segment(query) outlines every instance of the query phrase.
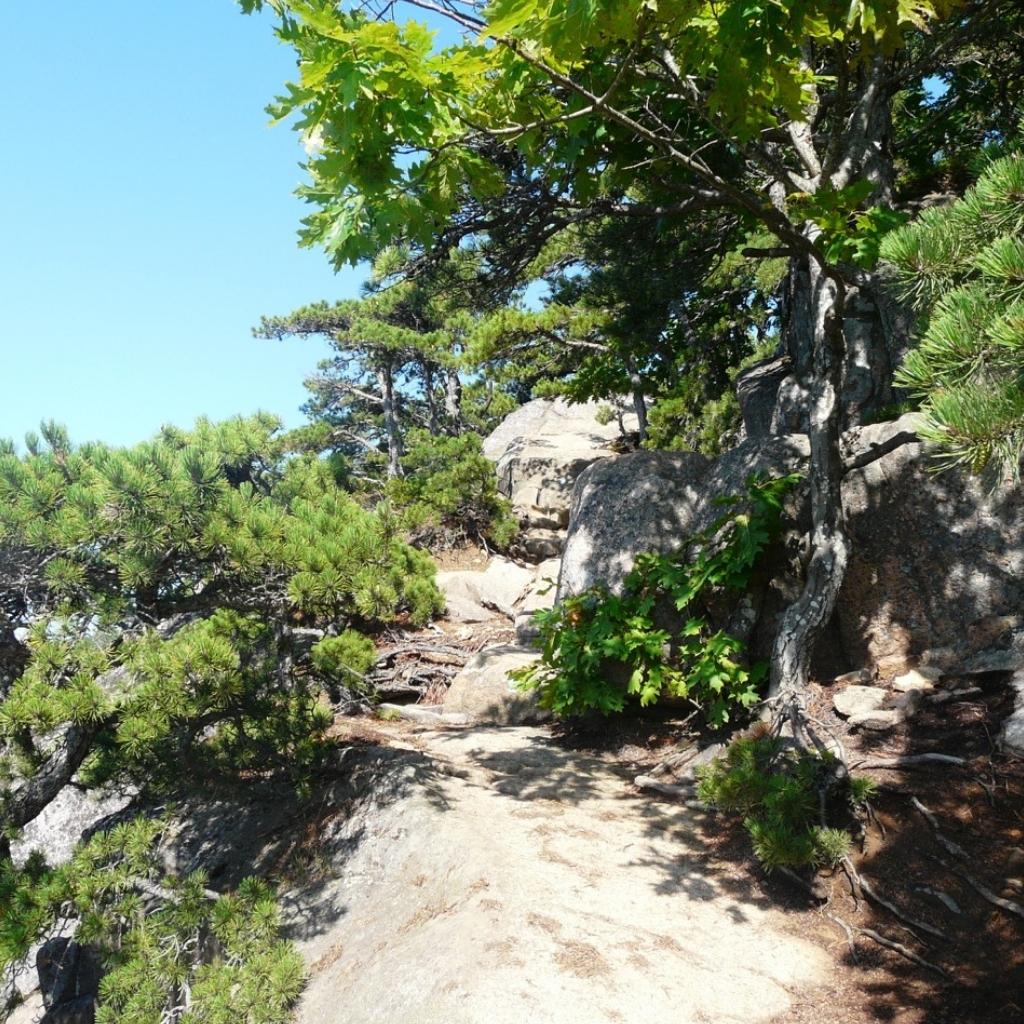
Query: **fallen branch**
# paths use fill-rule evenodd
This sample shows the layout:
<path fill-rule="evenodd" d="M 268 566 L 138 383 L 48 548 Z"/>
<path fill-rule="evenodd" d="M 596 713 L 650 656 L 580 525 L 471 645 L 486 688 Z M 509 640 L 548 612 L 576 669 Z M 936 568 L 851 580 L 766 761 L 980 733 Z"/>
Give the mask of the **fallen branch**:
<path fill-rule="evenodd" d="M 925 753 L 914 755 L 906 755 L 892 758 L 880 759 L 859 762 L 851 767 L 866 769 L 890 769 L 913 768 L 933 764 L 943 764 L 953 766 L 961 766 L 966 763 L 966 759 L 960 757 L 938 753 Z"/>

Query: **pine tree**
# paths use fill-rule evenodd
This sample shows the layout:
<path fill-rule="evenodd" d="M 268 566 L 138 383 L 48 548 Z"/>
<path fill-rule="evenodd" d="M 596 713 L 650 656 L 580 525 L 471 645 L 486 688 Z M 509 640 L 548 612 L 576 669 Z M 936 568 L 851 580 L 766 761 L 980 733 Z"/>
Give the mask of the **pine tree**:
<path fill-rule="evenodd" d="M 902 291 L 922 312 L 923 328 L 917 346 L 907 355 L 896 381 L 921 400 L 925 421 L 922 436 L 940 445 L 942 466 L 965 466 L 970 469 L 1019 478 L 1024 446 L 1024 154 L 1018 152 L 993 160 L 963 198 L 947 206 L 928 209 L 916 221 L 883 241 L 882 254 L 892 265 Z"/>
<path fill-rule="evenodd" d="M 358 679 L 373 659 L 371 641 L 361 634 L 400 619 L 422 623 L 442 608 L 429 557 L 401 542 L 393 515 L 368 511 L 336 485 L 329 464 L 312 456 L 289 456 L 274 418 L 260 416 L 217 424 L 201 421 L 189 432 L 166 428 L 155 440 L 126 449 L 71 444 L 65 431 L 49 423 L 20 456 L 10 443 L 0 453 L 0 817 L 0 972 L 10 967 L 63 907 L 72 905 L 82 940 L 104 949 L 108 968 L 99 1020 L 282 1021 L 301 977 L 293 954 L 277 943 L 274 913 L 262 889 L 211 898 L 195 880 L 154 879 L 149 826 L 98 839 L 55 875 L 36 862 L 17 872 L 9 859 L 9 840 L 72 783 L 91 787 L 113 778 L 131 781 L 144 798 L 176 791 L 183 763 L 190 764 L 190 786 L 232 778 L 288 777 L 301 795 L 328 749 L 325 732 L 333 717 L 326 696 Z M 200 948 L 188 936 L 216 936 Z"/>

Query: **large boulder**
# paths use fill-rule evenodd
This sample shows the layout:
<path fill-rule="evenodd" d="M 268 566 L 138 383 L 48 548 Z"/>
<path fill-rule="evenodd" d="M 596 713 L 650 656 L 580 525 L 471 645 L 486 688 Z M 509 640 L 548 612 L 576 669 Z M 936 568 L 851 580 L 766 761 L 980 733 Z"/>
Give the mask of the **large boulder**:
<path fill-rule="evenodd" d="M 977 478 L 959 470 L 935 474 L 935 462 L 922 443 L 905 444 L 862 469 L 848 473 L 843 484 L 843 499 L 853 551 L 840 597 L 838 614 L 843 646 L 853 664 L 873 663 L 894 676 L 916 662 L 922 653 L 935 649 L 950 649 L 959 661 L 985 649 L 998 648 L 1024 624 L 1024 490 L 1010 484 L 991 491 Z M 856 446 L 864 451 L 914 427 L 912 414 L 897 421 L 861 428 Z"/>
<path fill-rule="evenodd" d="M 498 555 L 490 561 L 485 570 L 462 570 L 439 572 L 436 577 L 437 585 L 445 599 L 448 619 L 470 623 L 491 620 L 496 612 L 514 619 L 522 599 L 535 582 L 536 571 L 533 567 L 527 568 Z"/>
<path fill-rule="evenodd" d="M 483 443 L 483 453 L 495 463 L 501 492 L 509 499 L 524 528 L 525 550 L 538 560 L 556 554 L 561 532 L 567 526 L 572 489 L 579 475 L 595 461 L 612 454 L 612 443 L 622 435 L 617 420 L 603 422 L 600 403 L 594 402 L 571 405 L 562 399 L 537 399 L 522 406 L 509 415 Z M 623 417 L 626 430 L 635 429 L 635 416 Z M 528 542 L 535 531 L 539 540 L 532 550 Z"/>
<path fill-rule="evenodd" d="M 790 375 L 791 365 L 788 357 L 774 357 L 758 363 L 741 372 L 736 378 L 735 389 L 741 412 L 745 439 L 757 440 L 768 436 L 773 432 L 772 427 L 779 390 L 784 380 Z"/>
<path fill-rule="evenodd" d="M 474 656 L 454 679 L 446 695 L 443 706 L 445 713 L 464 714 L 476 722 L 499 725 L 518 725 L 542 720 L 547 715 L 538 708 L 535 694 L 521 692 L 509 677 L 510 672 L 534 663 L 539 656 L 536 651 L 512 645 L 502 645 L 485 649 Z"/>
<path fill-rule="evenodd" d="M 118 818 L 137 795 L 133 788 L 98 790 L 85 790 L 75 786 L 65 786 L 34 820 L 28 823 L 11 845 L 11 853 L 16 864 L 22 865 L 33 850 L 43 851 L 50 865 L 61 865 L 69 861 L 78 843 Z"/>
<path fill-rule="evenodd" d="M 959 471 L 936 474 L 934 460 L 922 443 L 905 443 L 844 477 L 843 501 L 853 549 L 832 632 L 822 646 L 843 657 L 829 661 L 832 670 L 872 664 L 887 678 L 905 671 L 934 651 L 943 650 L 952 662 L 964 664 L 979 651 L 1002 648 L 1024 628 L 1024 490 L 1009 486 L 990 492 L 975 478 Z M 782 474 L 805 467 L 808 445 L 803 434 L 749 439 L 712 462 L 692 454 L 638 452 L 601 461 L 582 474 L 575 489 L 559 585 L 559 597 L 574 594 L 599 581 L 616 591 L 641 551 L 671 551 L 722 513 L 715 498 L 742 492 L 749 474 Z M 859 428 L 844 436 L 844 452 L 853 460 L 913 433 L 917 420 L 911 414 L 896 421 Z M 807 508 L 791 510 L 806 523 Z M 794 594 L 778 592 L 786 601 Z"/>
<path fill-rule="evenodd" d="M 714 461 L 692 452 L 636 452 L 601 461 L 588 469 L 580 478 L 575 488 L 559 583 L 559 597 L 575 594 L 599 582 L 618 592 L 637 555 L 646 551 L 672 552 L 723 513 L 715 499 L 744 491 L 748 477 L 755 474 L 781 475 L 802 467 L 808 453 L 806 438 L 797 435 L 746 441 Z"/>

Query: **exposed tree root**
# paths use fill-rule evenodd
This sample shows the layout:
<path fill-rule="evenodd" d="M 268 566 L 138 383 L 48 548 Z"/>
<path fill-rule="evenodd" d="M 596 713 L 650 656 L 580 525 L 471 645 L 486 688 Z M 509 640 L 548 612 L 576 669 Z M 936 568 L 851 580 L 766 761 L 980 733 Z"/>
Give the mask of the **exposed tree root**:
<path fill-rule="evenodd" d="M 931 826 L 936 840 L 948 853 L 961 859 L 968 859 L 967 853 L 958 845 L 942 833 L 936 815 L 915 797 L 911 797 L 911 803 L 926 819 Z"/>
<path fill-rule="evenodd" d="M 862 876 L 858 876 L 861 890 L 868 899 L 887 910 L 911 929 L 921 931 L 940 939 L 947 940 L 948 936 L 941 930 L 911 917 L 904 913 L 900 909 L 877 893 L 868 881 Z"/>
<path fill-rule="evenodd" d="M 912 885 L 911 890 L 929 895 L 940 901 L 950 912 L 956 915 L 962 915 L 962 910 L 959 905 L 949 894 L 942 890 L 926 885 Z"/>
<path fill-rule="evenodd" d="M 855 938 L 855 932 L 852 926 L 839 917 L 830 913 L 824 915 L 839 926 L 845 933 L 852 960 L 855 964 L 859 964 L 859 956 L 856 949 Z"/>
<path fill-rule="evenodd" d="M 852 949 L 853 945 L 853 935 L 862 935 L 881 945 L 894 951 L 908 960 L 947 979 L 951 979 L 951 975 L 943 968 L 923 958 L 901 943 L 883 936 L 875 930 L 851 925 L 836 915 L 826 912 L 825 916 L 835 923 L 844 931 L 856 959 L 856 953 Z"/>
<path fill-rule="evenodd" d="M 952 864 L 938 856 L 929 854 L 929 856 L 949 871 L 958 876 L 987 901 L 997 907 L 1024 920 L 1024 907 L 1014 901 L 998 896 L 958 865 Z M 911 797 L 912 805 L 926 818 L 932 827 L 936 840 L 944 849 L 963 860 L 969 859 L 965 851 L 954 843 L 944 837 L 939 828 L 937 816 L 915 797 Z"/>
<path fill-rule="evenodd" d="M 935 855 L 929 855 L 945 868 L 962 879 L 984 899 L 993 905 L 1024 920 L 1024 907 L 1014 901 L 998 896 L 976 879 L 957 865 L 952 864 Z"/>

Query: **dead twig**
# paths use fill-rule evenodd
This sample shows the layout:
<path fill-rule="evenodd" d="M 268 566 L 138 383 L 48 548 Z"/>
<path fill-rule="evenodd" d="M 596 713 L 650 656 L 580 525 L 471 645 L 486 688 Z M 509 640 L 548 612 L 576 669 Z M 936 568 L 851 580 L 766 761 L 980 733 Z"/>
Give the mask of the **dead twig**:
<path fill-rule="evenodd" d="M 952 766 L 961 766 L 966 763 L 966 759 L 960 757 L 938 753 L 925 753 L 916 755 L 907 755 L 891 758 L 862 761 L 852 766 L 856 768 L 871 769 L 890 769 L 913 768 L 934 764 L 946 764 Z"/>

